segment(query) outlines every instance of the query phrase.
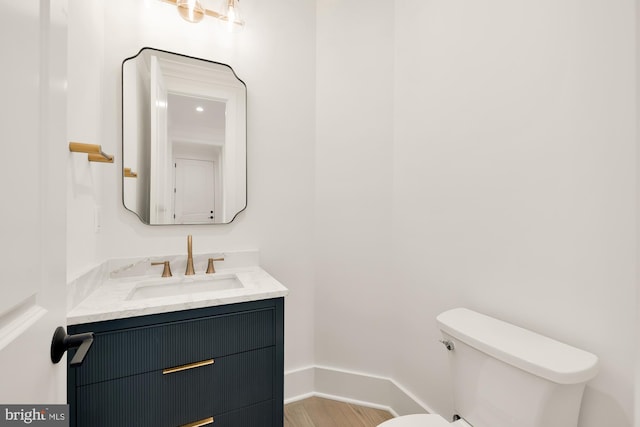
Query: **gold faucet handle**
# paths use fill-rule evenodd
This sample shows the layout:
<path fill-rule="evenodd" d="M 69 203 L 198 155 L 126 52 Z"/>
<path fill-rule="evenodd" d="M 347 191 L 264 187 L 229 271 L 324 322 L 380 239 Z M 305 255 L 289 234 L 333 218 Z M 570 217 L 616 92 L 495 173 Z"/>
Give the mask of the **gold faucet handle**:
<path fill-rule="evenodd" d="M 219 257 L 221 258 L 209 258 L 208 261 L 208 266 L 206 272 L 208 274 L 216 273 L 215 272 L 214 261 L 224 261 L 224 257 Z"/>
<path fill-rule="evenodd" d="M 162 277 L 172 277 L 172 273 L 170 267 L 170 261 L 162 261 L 160 262 L 151 262 L 151 265 L 164 265 L 163 274 L 162 272 Z"/>

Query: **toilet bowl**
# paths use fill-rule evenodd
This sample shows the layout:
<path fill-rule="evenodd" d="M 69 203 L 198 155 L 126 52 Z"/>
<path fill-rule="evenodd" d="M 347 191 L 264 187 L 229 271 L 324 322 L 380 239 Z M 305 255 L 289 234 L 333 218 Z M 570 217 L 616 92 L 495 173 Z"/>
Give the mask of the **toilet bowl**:
<path fill-rule="evenodd" d="M 386 421 L 379 425 L 379 427 L 472 427 L 463 420 L 459 420 L 452 423 L 449 422 L 441 416 L 433 414 L 416 414 L 414 415 L 410 415 L 399 417 Z"/>
<path fill-rule="evenodd" d="M 576 427 L 585 384 L 598 373 L 598 359 L 595 355 L 525 329 L 465 308 L 456 308 L 440 314 L 436 319 L 443 337 L 441 341 L 448 352 L 455 417 L 458 421 L 449 422 L 439 414 L 406 415 L 383 422 L 380 427 Z"/>

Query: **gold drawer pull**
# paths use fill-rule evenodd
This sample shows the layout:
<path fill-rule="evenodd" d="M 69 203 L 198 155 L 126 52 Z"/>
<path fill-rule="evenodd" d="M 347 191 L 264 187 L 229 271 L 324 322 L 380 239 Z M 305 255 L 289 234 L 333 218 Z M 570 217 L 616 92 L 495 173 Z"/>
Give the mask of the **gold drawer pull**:
<path fill-rule="evenodd" d="M 208 418 L 204 419 L 190 423 L 186 424 L 180 427 L 199 427 L 211 424 L 214 422 L 213 416 Z"/>
<path fill-rule="evenodd" d="M 200 367 L 210 365 L 214 363 L 214 359 L 206 360 L 189 364 L 184 365 L 170 368 L 163 369 L 163 375 L 169 374 L 182 371 Z M 205 424 L 193 424 L 193 426 L 199 426 Z M 185 426 L 192 426 L 192 424 L 189 424 Z"/>

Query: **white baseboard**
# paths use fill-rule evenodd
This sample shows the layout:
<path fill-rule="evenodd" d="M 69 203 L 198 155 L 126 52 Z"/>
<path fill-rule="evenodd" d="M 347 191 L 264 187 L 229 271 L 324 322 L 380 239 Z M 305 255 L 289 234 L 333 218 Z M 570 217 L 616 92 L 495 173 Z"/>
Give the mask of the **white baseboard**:
<path fill-rule="evenodd" d="M 285 404 L 303 399 L 312 396 L 317 396 L 390 411 L 394 416 L 418 413 L 434 413 L 429 407 L 417 399 L 409 392 L 391 379 L 355 372 L 320 366 L 310 366 L 305 368 L 290 371 L 285 373 Z"/>
<path fill-rule="evenodd" d="M 286 404 L 307 398 L 314 395 L 315 385 L 315 368 L 311 366 L 309 367 L 303 368 L 291 371 L 285 372 L 284 385 L 284 403 Z"/>

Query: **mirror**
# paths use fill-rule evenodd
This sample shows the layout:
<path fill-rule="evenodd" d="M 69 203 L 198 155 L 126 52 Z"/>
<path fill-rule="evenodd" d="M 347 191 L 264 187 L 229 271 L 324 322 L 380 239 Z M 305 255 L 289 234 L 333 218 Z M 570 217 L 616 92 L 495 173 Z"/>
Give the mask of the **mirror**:
<path fill-rule="evenodd" d="M 123 204 L 146 224 L 154 225 L 175 224 L 211 224 L 230 223 L 247 205 L 246 159 L 246 86 L 228 65 L 145 47 L 138 54 L 123 61 L 122 72 Z"/>

